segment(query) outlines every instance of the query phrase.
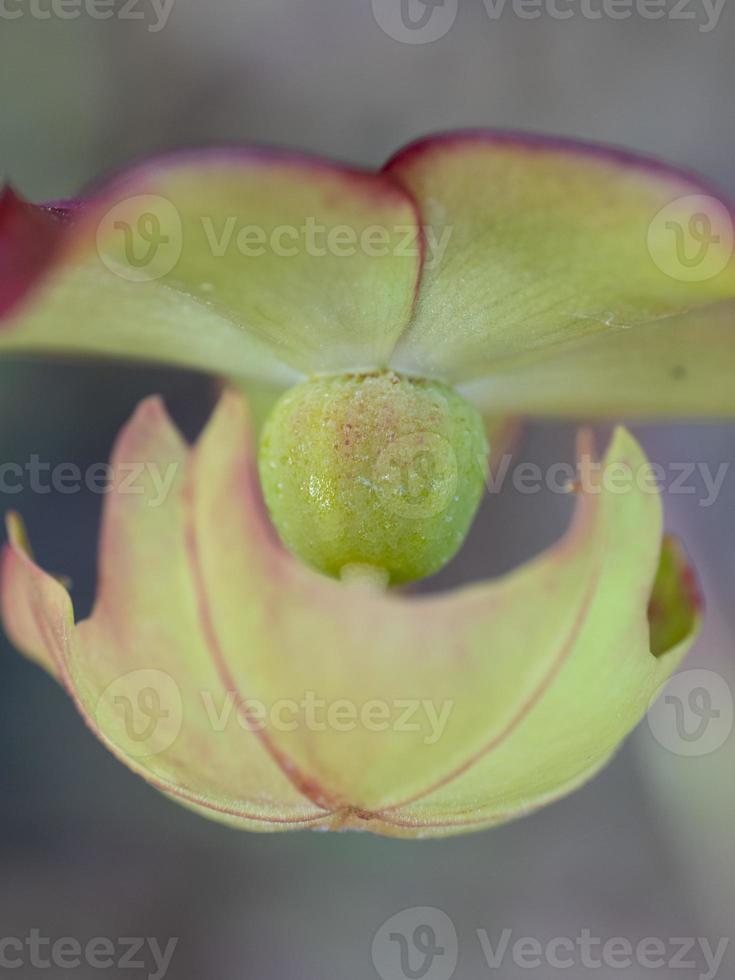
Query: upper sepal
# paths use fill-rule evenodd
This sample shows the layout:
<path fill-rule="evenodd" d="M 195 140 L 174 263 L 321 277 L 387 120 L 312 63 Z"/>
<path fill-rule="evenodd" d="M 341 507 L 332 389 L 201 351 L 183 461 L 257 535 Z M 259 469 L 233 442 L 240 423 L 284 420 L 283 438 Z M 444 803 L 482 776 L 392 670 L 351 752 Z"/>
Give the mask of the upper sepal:
<path fill-rule="evenodd" d="M 305 374 L 383 368 L 408 321 L 416 292 L 422 257 L 418 215 L 412 198 L 388 177 L 294 154 L 230 148 L 172 154 L 139 164 L 94 191 L 76 208 L 53 254 L 43 251 L 47 265 L 25 257 L 29 235 L 19 233 L 45 209 L 25 213 L 13 205 L 4 244 L 8 280 L 28 296 L 28 302 L 4 323 L 0 349 L 27 351 L 66 351 L 169 362 L 240 378 L 253 378 L 285 384 Z M 23 271 L 32 264 L 34 280 Z"/>
<path fill-rule="evenodd" d="M 377 175 L 294 154 L 229 148 L 169 155 L 137 165 L 79 202 L 66 202 L 70 220 L 60 221 L 61 208 L 27 206 L 6 191 L 0 211 L 0 317 L 0 350 L 61 351 L 160 361 L 285 386 L 305 375 L 357 372 L 382 368 L 466 385 L 488 411 L 612 415 L 733 414 L 735 401 L 720 381 L 735 372 L 735 227 L 733 206 L 692 176 L 619 150 L 520 134 L 480 131 L 433 136 L 403 150 Z M 693 382 L 677 386 L 685 371 Z"/>
<path fill-rule="evenodd" d="M 666 321 L 687 314 L 703 323 L 707 307 L 735 299 L 735 207 L 694 176 L 634 154 L 594 145 L 517 133 L 470 131 L 429 137 L 400 151 L 385 169 L 416 198 L 432 242 L 445 244 L 429 261 L 429 250 L 412 322 L 398 344 L 392 363 L 396 369 L 462 383 L 486 379 L 490 388 L 496 376 L 520 405 L 527 393 L 531 411 L 542 411 L 563 397 L 573 404 L 577 381 L 626 415 L 631 400 L 645 401 L 646 387 L 638 375 L 656 376 L 659 358 L 667 358 Z M 631 363 L 639 362 L 633 385 L 616 388 L 602 366 L 594 361 L 595 342 L 615 344 L 625 336 Z M 528 362 L 542 378 L 545 362 L 564 355 L 571 367 L 576 346 L 587 344 L 578 371 L 539 394 L 522 372 Z M 729 336 L 715 339 L 721 375 L 727 377 L 733 370 L 735 318 L 731 315 Z M 655 405 L 662 398 L 661 414 L 671 414 L 671 401 L 662 383 L 648 397 Z M 584 417 L 590 398 L 582 392 L 577 414 Z M 692 328 L 686 341 L 695 349 L 699 339 Z M 706 385 L 697 393 L 707 414 Z"/>

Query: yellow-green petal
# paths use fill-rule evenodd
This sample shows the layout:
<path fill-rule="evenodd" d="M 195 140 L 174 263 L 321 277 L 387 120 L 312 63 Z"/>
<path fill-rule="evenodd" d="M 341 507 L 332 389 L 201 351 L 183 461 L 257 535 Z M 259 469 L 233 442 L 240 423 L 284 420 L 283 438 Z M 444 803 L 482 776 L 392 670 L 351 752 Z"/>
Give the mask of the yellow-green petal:
<path fill-rule="evenodd" d="M 61 680 L 89 726 L 115 756 L 168 796 L 211 818 L 256 830 L 277 830 L 310 826 L 324 817 L 322 812 L 296 791 L 258 734 L 237 725 L 233 694 L 224 689 L 210 657 L 186 558 L 187 544 L 182 534 L 183 492 L 188 450 L 155 398 L 144 402 L 120 437 L 112 462 L 114 490 L 107 496 L 100 552 L 98 595 L 91 617 L 75 626 L 71 598 L 60 583 L 37 567 L 29 556 L 19 520 L 10 521 L 11 544 L 4 550 L 2 566 L 2 615 L 5 628 L 17 646 Z"/>
<path fill-rule="evenodd" d="M 482 380 L 459 386 L 461 392 L 484 412 L 569 417 L 651 417 L 680 418 L 730 416 L 735 413 L 735 387 L 730 359 L 735 351 L 735 300 L 641 325 L 632 330 L 611 331 L 499 366 L 498 370 Z"/>
<path fill-rule="evenodd" d="M 576 414 L 585 414 L 584 387 L 595 388 L 612 408 L 625 410 L 632 396 L 613 387 L 592 362 L 593 339 L 624 346 L 630 358 L 640 357 L 633 395 L 643 401 L 641 376 L 657 378 L 661 360 L 667 360 L 667 318 L 735 297 L 735 213 L 718 195 L 687 175 L 629 154 L 565 141 L 489 132 L 431 137 L 399 153 L 386 170 L 416 197 L 429 236 L 421 287 L 412 323 L 398 344 L 392 364 L 395 368 L 461 383 L 502 374 L 510 386 L 512 370 L 534 357 L 541 378 L 546 360 L 590 338 L 579 370 L 590 368 L 589 376 L 579 381 L 583 391 Z M 733 370 L 735 345 L 725 330 L 702 337 L 701 345 L 712 344 L 722 376 Z M 513 400 L 518 406 L 527 392 L 534 411 L 546 408 L 546 400 L 519 376 Z M 552 396 L 553 381 L 544 386 L 551 411 L 560 398 L 573 401 L 576 376 L 567 378 L 564 391 Z M 649 396 L 660 412 L 670 413 L 673 398 L 660 383 Z M 712 409 L 702 386 L 691 402 L 703 413 Z M 687 342 L 696 345 L 703 316 L 693 323 Z M 648 322 L 657 326 L 646 335 L 639 329 Z"/>
<path fill-rule="evenodd" d="M 14 642 L 57 674 L 94 730 L 118 757 L 168 795 L 207 814 L 254 830 L 304 826 L 355 827 L 398 836 L 439 835 L 489 825 L 517 816 L 568 791 L 599 769 L 638 720 L 651 697 L 688 648 L 698 627 L 698 604 L 683 557 L 667 541 L 661 561 L 661 501 L 633 479 L 623 494 L 585 465 L 576 521 L 558 546 L 507 576 L 440 596 L 410 597 L 385 593 L 366 583 L 341 584 L 312 572 L 283 550 L 266 518 L 257 482 L 254 446 L 244 400 L 228 391 L 193 451 L 186 449 L 155 401 L 143 405 L 117 447 L 115 465 L 146 462 L 141 494 L 125 492 L 120 481 L 107 499 L 102 538 L 99 595 L 91 619 L 74 628 L 71 603 L 62 586 L 33 565 L 15 528 L 2 565 L 2 616 Z M 636 473 L 647 461 L 632 437 L 620 429 L 607 454 L 605 467 Z"/>
<path fill-rule="evenodd" d="M 438 833 L 505 820 L 562 793 L 599 768 L 640 718 L 650 698 L 690 645 L 699 620 L 694 599 L 682 595 L 689 629 L 676 646 L 656 657 L 651 651 L 648 611 L 661 552 L 661 513 L 659 497 L 632 487 L 624 494 L 608 490 L 584 495 L 575 527 L 555 549 L 507 577 L 436 598 L 407 599 L 321 580 L 280 554 L 268 537 L 259 532 L 246 496 L 231 492 L 249 466 L 242 407 L 232 400 L 221 405 L 197 449 L 191 496 L 201 582 L 227 677 L 246 696 L 270 706 L 289 704 L 288 725 L 277 726 L 271 735 L 321 805 L 328 805 L 339 822 L 387 833 Z M 647 462 L 634 440 L 621 429 L 608 453 L 607 467 L 628 465 L 634 473 Z M 387 730 L 375 731 L 371 712 L 392 718 Z M 308 704 L 322 711 L 312 725 L 305 719 Z M 252 597 L 245 611 L 242 596 Z"/>
<path fill-rule="evenodd" d="M 57 351 L 159 360 L 243 378 L 254 377 L 287 383 L 307 373 L 384 367 L 409 317 L 419 276 L 420 250 L 417 215 L 411 198 L 387 177 L 288 154 L 220 149 L 173 155 L 139 165 L 78 206 L 68 219 L 69 229 L 52 265 L 0 326 L 0 351 Z"/>

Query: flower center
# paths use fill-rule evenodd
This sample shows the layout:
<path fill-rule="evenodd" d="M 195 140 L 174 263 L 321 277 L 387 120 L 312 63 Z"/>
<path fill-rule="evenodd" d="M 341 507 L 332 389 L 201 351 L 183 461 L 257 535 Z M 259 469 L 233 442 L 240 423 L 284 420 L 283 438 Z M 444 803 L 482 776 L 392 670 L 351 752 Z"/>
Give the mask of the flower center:
<path fill-rule="evenodd" d="M 436 572 L 455 554 L 466 536 L 482 495 L 488 449 L 483 424 L 476 410 L 446 384 L 385 372 L 376 374 L 315 378 L 289 389 L 275 405 L 263 431 L 259 453 L 259 469 L 264 496 L 274 524 L 287 547 L 309 565 L 336 578 L 355 566 L 378 568 L 391 584 L 414 580 Z"/>

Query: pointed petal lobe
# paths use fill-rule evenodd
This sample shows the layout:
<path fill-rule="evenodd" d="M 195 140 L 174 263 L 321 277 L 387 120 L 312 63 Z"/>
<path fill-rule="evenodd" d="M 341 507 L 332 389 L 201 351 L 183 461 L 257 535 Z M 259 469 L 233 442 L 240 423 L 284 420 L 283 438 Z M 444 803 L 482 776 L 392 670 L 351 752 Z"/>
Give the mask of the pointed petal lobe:
<path fill-rule="evenodd" d="M 113 489 L 107 498 L 100 555 L 99 594 L 92 616 L 75 628 L 70 598 L 60 584 L 37 568 L 23 551 L 16 536 L 4 553 L 3 616 L 14 642 L 32 656 L 52 666 L 93 731 L 128 766 L 175 799 L 214 818 L 253 829 L 274 830 L 318 824 L 325 815 L 295 788 L 256 733 L 238 723 L 235 694 L 224 688 L 214 668 L 186 557 L 186 545 L 182 532 L 182 498 L 188 450 L 165 416 L 160 401 L 144 402 L 118 442 L 113 461 Z"/>

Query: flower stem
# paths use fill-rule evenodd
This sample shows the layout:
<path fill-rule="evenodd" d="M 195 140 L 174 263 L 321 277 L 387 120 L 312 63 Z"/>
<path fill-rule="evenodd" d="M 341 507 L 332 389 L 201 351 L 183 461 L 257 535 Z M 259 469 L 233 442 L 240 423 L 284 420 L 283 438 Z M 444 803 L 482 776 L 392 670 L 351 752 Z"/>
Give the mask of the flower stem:
<path fill-rule="evenodd" d="M 380 590 L 387 588 L 389 580 L 389 574 L 387 570 L 373 565 L 362 563 L 348 563 L 341 568 L 340 577 L 342 582 L 349 585 Z"/>

